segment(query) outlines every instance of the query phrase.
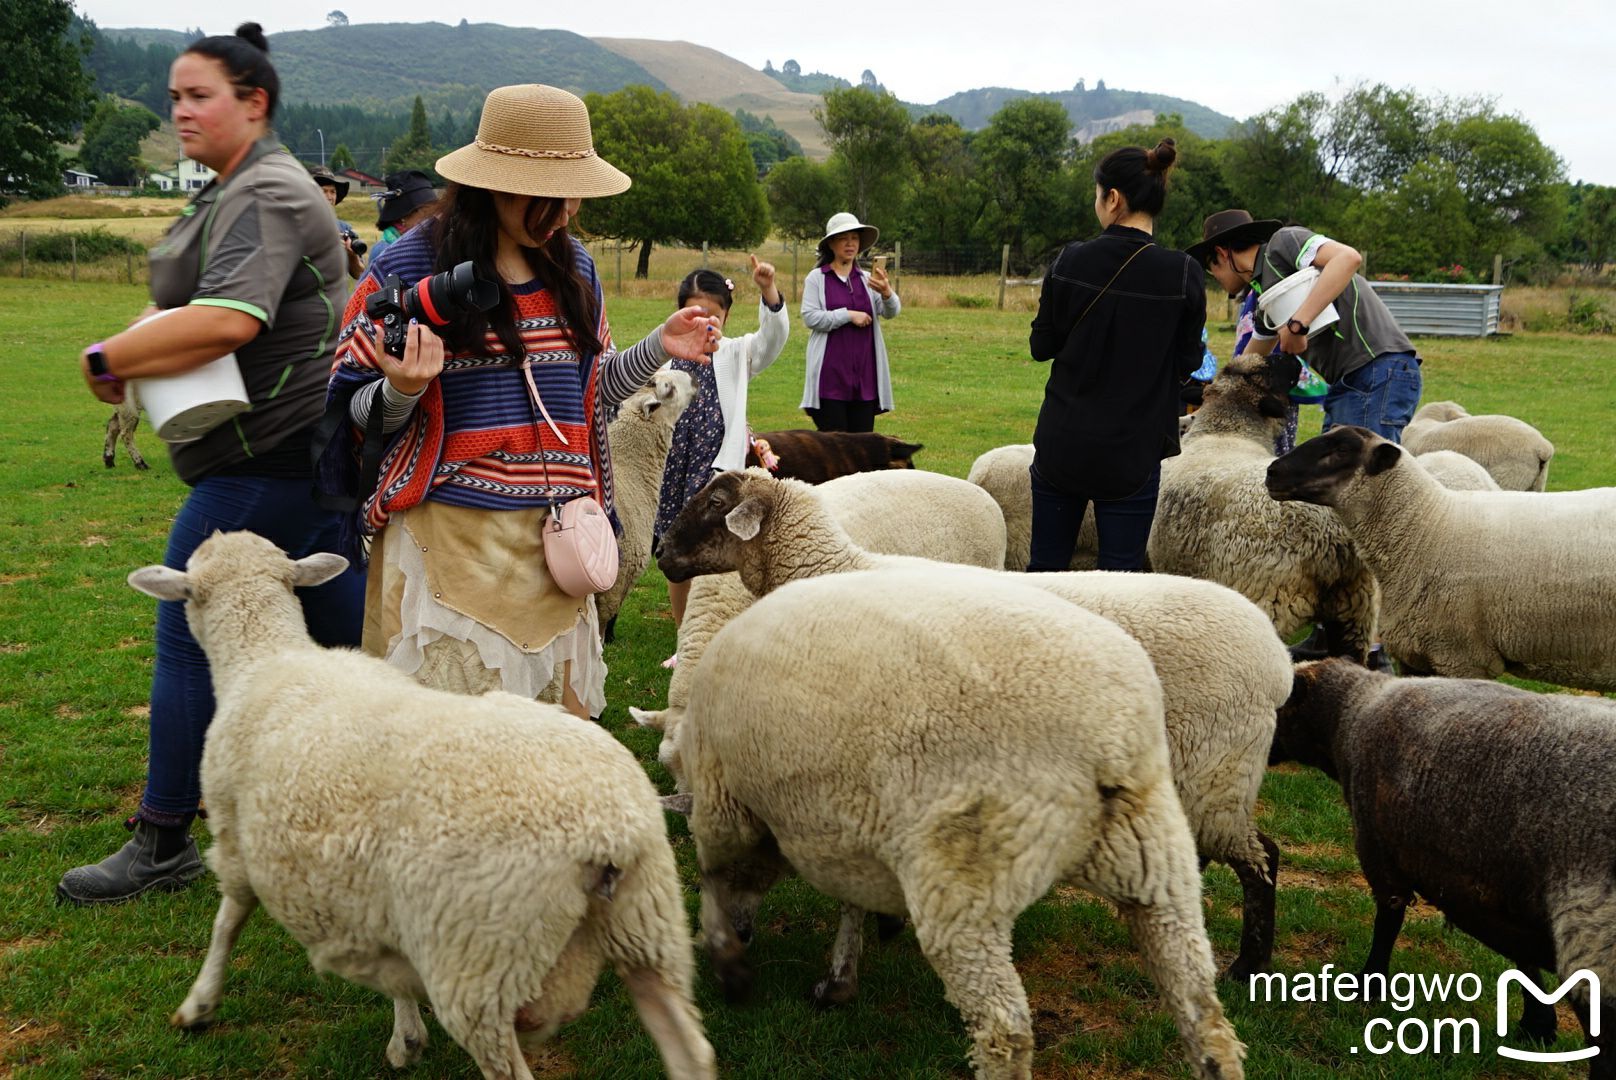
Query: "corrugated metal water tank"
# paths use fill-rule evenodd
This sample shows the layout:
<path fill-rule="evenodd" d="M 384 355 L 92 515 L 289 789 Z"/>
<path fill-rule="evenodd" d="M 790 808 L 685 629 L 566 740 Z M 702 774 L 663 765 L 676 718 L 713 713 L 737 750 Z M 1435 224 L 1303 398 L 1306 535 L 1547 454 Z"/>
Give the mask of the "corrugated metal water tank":
<path fill-rule="evenodd" d="M 1407 334 L 1476 337 L 1487 336 L 1498 333 L 1502 285 L 1371 281 L 1371 285 Z"/>

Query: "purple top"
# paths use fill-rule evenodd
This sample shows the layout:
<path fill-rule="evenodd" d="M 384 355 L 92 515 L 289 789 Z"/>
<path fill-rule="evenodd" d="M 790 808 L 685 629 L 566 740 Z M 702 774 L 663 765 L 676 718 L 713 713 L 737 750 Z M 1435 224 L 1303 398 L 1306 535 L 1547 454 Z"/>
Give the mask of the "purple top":
<path fill-rule="evenodd" d="M 831 331 L 827 336 L 826 350 L 820 378 L 819 393 L 821 398 L 839 401 L 873 401 L 877 399 L 876 356 L 873 325 L 858 328 L 850 323 Z M 822 268 L 825 279 L 824 307 L 828 310 L 842 308 L 874 315 L 871 299 L 866 287 L 863 274 L 856 265 L 851 269 L 849 279 L 845 284 L 828 264 Z"/>

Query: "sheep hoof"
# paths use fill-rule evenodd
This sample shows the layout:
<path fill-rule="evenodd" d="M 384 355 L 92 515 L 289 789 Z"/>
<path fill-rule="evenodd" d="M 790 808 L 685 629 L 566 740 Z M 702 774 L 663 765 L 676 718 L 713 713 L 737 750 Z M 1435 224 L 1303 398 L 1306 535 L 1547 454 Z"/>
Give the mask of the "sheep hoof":
<path fill-rule="evenodd" d="M 827 978 L 816 984 L 811 992 L 811 999 L 814 1005 L 821 1009 L 828 1009 L 848 1004 L 857 996 L 857 982 L 844 979 Z"/>
<path fill-rule="evenodd" d="M 170 1016 L 170 1025 L 188 1031 L 198 1031 L 212 1024 L 216 1017 L 216 1004 L 195 1002 L 188 1000 Z"/>
<path fill-rule="evenodd" d="M 138 470 L 149 470 L 149 465 L 143 460 L 136 460 L 134 463 L 134 467 Z M 109 461 L 109 468 L 111 464 Z"/>
<path fill-rule="evenodd" d="M 1549 1012 L 1547 1016 L 1548 1022 L 1545 1026 L 1534 1022 L 1525 1017 L 1515 1026 L 1513 1035 L 1517 1038 L 1541 1046 L 1550 1046 L 1556 1041 L 1558 1034 L 1558 1025 L 1553 1013 Z"/>
<path fill-rule="evenodd" d="M 388 1065 L 396 1069 L 404 1069 L 412 1066 L 420 1060 L 424 1052 L 425 1042 L 420 1037 L 411 1036 L 402 1039 L 396 1038 L 390 1040 L 385 1053 L 385 1059 Z"/>
<path fill-rule="evenodd" d="M 113 455 L 104 455 L 103 460 L 104 466 L 109 469 L 115 467 L 115 460 Z"/>
<path fill-rule="evenodd" d="M 1236 985 L 1242 985 L 1248 982 L 1251 977 L 1265 970 L 1265 966 L 1249 960 L 1243 957 L 1237 957 L 1224 972 L 1220 978 Z"/>
<path fill-rule="evenodd" d="M 717 963 L 715 968 L 726 1002 L 732 1005 L 744 1003 L 750 998 L 754 981 L 751 967 L 743 960 L 730 960 Z"/>

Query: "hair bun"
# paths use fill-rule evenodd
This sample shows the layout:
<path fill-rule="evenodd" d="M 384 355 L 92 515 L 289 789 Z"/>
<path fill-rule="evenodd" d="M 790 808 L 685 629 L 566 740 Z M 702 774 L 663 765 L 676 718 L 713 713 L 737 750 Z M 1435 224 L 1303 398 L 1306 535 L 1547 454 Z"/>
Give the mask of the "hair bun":
<path fill-rule="evenodd" d="M 1159 174 L 1164 173 L 1175 163 L 1177 154 L 1175 140 L 1169 137 L 1162 139 L 1155 148 L 1146 152 L 1146 167 L 1148 171 Z"/>
<path fill-rule="evenodd" d="M 235 36 L 244 40 L 267 54 L 269 50 L 269 46 L 261 25 L 255 22 L 247 22 L 238 26 L 235 31 Z"/>

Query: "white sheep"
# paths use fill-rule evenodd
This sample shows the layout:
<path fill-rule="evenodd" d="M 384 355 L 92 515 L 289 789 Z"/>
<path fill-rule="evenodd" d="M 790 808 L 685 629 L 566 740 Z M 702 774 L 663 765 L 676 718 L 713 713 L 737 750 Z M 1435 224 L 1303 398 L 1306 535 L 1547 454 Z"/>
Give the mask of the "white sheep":
<path fill-rule="evenodd" d="M 884 570 L 792 583 L 739 614 L 712 641 L 691 688 L 685 761 L 692 787 L 690 823 L 702 876 L 701 923 L 714 970 L 732 997 L 744 996 L 752 980 L 743 954 L 761 898 L 774 881 L 794 871 L 817 889 L 852 906 L 911 918 L 919 945 L 972 1034 L 975 1074 L 993 1080 L 1030 1077 L 1034 1043 L 1028 1003 L 1011 958 L 1015 918 L 1059 881 L 1092 891 L 1114 902 L 1179 1027 L 1195 1077 L 1241 1077 L 1243 1049 L 1221 1011 L 1203 920 L 1194 848 L 1170 778 L 1158 683 L 1145 652 L 1116 625 L 1010 577 L 932 566 L 922 572 Z"/>
<path fill-rule="evenodd" d="M 1478 463 L 1454 450 L 1435 450 L 1415 455 L 1418 463 L 1444 486 L 1452 490 L 1502 490 L 1494 478 Z"/>
<path fill-rule="evenodd" d="M 1554 445 L 1531 425 L 1514 417 L 1498 414 L 1473 416 L 1454 401 L 1427 403 L 1417 411 L 1401 436 L 1402 445 L 1418 456 L 1436 450 L 1451 450 L 1461 453 L 1482 465 L 1503 490 L 1544 492 L 1546 488 L 1548 469 L 1554 453 Z"/>
<path fill-rule="evenodd" d="M 972 574 L 989 592 L 1006 578 L 1022 581 L 1115 622 L 1140 642 L 1152 659 L 1164 693 L 1166 729 L 1174 779 L 1201 854 L 1232 866 L 1243 887 L 1245 922 L 1240 954 L 1228 972 L 1237 981 L 1268 966 L 1272 952 L 1277 846 L 1255 828 L 1253 816 L 1278 710 L 1291 690 L 1292 673 L 1289 655 L 1264 614 L 1235 591 L 1209 582 L 1151 574 L 1088 572 L 1020 574 L 946 567 L 936 562 L 872 553 L 854 543 L 822 503 L 819 489 L 750 470 L 720 474 L 702 490 L 663 537 L 659 563 L 671 580 L 737 571 L 746 589 L 761 597 L 792 581 L 827 574 L 889 568 Z M 840 949 L 831 979 L 816 992 L 827 1003 L 846 999 L 856 991 L 857 938 Z M 986 636 L 976 635 L 977 647 L 988 647 Z"/>
<path fill-rule="evenodd" d="M 1004 570 L 1025 571 L 1030 562 L 1032 503 L 1030 469 L 1034 456 L 1033 444 L 1014 444 L 995 448 L 980 455 L 972 464 L 966 479 L 987 491 L 999 505 L 1005 519 L 1007 536 Z M 1095 568 L 1098 552 L 1098 541 L 1093 510 L 1089 506 L 1085 511 L 1070 566 L 1071 570 L 1091 570 Z"/>
<path fill-rule="evenodd" d="M 616 618 L 624 599 L 650 564 L 654 526 L 662 479 L 676 423 L 694 396 L 693 383 L 689 373 L 666 368 L 657 371 L 648 384 L 623 402 L 617 417 L 609 426 L 608 439 L 611 452 L 616 510 L 623 531 L 619 539 L 619 574 L 612 588 L 596 596 L 597 615 L 605 640 L 612 640 Z"/>
<path fill-rule="evenodd" d="M 1410 672 L 1491 679 L 1503 673 L 1594 690 L 1616 689 L 1616 487 L 1557 493 L 1447 490 L 1415 462 L 1407 450 L 1363 428 L 1341 427 L 1304 444 L 1269 466 L 1266 486 L 1274 499 L 1299 500 L 1333 509 L 1384 589 L 1382 637 L 1389 653 Z"/>
<path fill-rule="evenodd" d="M 124 382 L 125 397 L 108 418 L 106 423 L 103 456 L 103 462 L 106 468 L 113 468 L 115 464 L 115 450 L 117 442 L 121 440 L 126 449 L 132 463 L 137 470 L 145 470 L 149 467 L 138 449 L 134 436 L 139 424 L 139 407 L 134 382 Z"/>
<path fill-rule="evenodd" d="M 1375 638 L 1380 597 L 1375 578 L 1360 557 L 1346 528 L 1328 511 L 1302 504 L 1273 502 L 1267 495 L 1263 480 L 1289 405 L 1287 395 L 1298 368 L 1295 359 L 1243 355 L 1224 366 L 1204 392 L 1204 402 L 1182 442 L 1182 454 L 1163 461 L 1158 505 L 1147 548 L 1151 567 L 1158 572 L 1212 580 L 1239 591 L 1266 613 L 1281 636 L 1288 640 L 1315 623 L 1323 624 L 1328 652 L 1364 661 Z"/>
<path fill-rule="evenodd" d="M 313 644 L 292 589 L 326 582 L 347 566 L 340 556 L 319 554 L 295 561 L 252 533 L 227 533 L 205 540 L 181 571 L 155 565 L 129 575 L 135 588 L 164 600 L 185 601 L 189 626 L 208 656 L 217 700 L 200 771 L 213 843 L 207 854 L 222 895 L 207 959 L 173 1024 L 197 1027 L 216 1015 L 229 953 L 242 926 L 258 902 L 306 948 L 313 965 L 384 993 L 394 1000 L 395 1026 L 385 1057 L 395 1067 L 415 1062 L 427 1038 L 416 1002 L 429 998 L 439 1021 L 489 1078 L 531 1078 L 520 1044 L 541 1039 L 584 1010 L 603 962 L 618 969 L 672 1076 L 713 1078 L 715 1061 L 691 997 L 691 941 L 657 794 L 631 754 L 603 730 L 560 709 L 503 693 L 467 698 L 422 687 L 379 659 Z"/>
<path fill-rule="evenodd" d="M 979 487 L 953 477 L 927 471 L 905 469 L 855 473 L 827 481 L 814 487 L 827 511 L 853 537 L 869 550 L 886 554 L 919 556 L 940 561 L 995 568 L 1004 562 L 1005 524 L 997 505 Z M 753 595 L 733 573 L 703 576 L 693 583 L 678 637 L 678 661 L 670 681 L 666 711 L 629 710 L 636 722 L 663 731 L 659 760 L 678 777 L 678 723 L 688 696 L 688 686 L 708 642 L 733 617 L 752 603 Z"/>

